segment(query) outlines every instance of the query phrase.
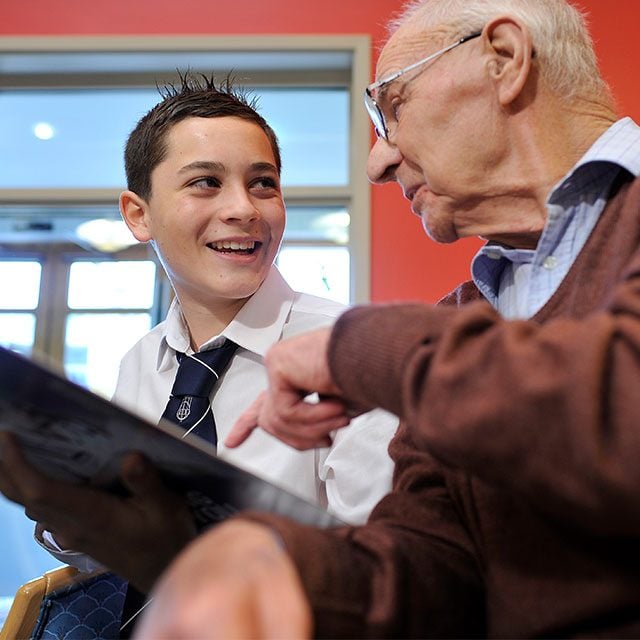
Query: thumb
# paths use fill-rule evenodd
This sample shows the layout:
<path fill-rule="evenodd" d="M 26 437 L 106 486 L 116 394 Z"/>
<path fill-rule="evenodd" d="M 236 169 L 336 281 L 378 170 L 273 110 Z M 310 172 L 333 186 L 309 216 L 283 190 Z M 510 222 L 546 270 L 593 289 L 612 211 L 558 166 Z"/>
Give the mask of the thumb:
<path fill-rule="evenodd" d="M 133 495 L 148 495 L 166 492 L 166 488 L 158 471 L 142 454 L 136 452 L 126 455 L 122 462 L 122 479 L 125 486 Z"/>

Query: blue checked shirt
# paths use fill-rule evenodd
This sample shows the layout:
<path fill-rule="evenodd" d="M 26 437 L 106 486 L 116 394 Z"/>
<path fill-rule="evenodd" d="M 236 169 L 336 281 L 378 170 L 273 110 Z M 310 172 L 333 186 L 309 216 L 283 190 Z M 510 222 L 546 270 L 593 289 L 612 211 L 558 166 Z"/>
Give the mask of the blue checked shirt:
<path fill-rule="evenodd" d="M 513 249 L 489 242 L 474 257 L 471 269 L 474 282 L 489 302 L 506 318 L 530 318 L 542 308 L 557 289 L 583 247 L 605 206 L 611 185 L 622 170 L 636 176 L 640 175 L 640 128 L 629 118 L 624 118 L 613 125 L 598 139 L 581 159 L 553 189 L 547 200 L 548 218 L 535 250 Z"/>

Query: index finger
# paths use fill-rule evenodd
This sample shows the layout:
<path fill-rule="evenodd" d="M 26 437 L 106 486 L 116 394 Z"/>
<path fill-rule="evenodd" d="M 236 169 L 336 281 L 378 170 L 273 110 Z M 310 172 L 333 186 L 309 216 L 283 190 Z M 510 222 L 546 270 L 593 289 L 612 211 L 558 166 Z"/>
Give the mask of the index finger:
<path fill-rule="evenodd" d="M 251 434 L 258 426 L 258 420 L 265 397 L 264 390 L 239 417 L 236 421 L 224 442 L 225 446 L 230 448 L 234 448 L 246 441 Z"/>

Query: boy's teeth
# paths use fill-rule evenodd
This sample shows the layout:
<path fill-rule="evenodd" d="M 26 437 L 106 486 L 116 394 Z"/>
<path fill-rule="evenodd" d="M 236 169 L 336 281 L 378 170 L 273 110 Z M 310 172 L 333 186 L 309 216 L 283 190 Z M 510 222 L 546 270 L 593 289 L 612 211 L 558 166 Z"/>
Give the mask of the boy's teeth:
<path fill-rule="evenodd" d="M 241 242 L 225 241 L 211 243 L 214 249 L 239 250 L 250 250 L 254 249 L 255 245 L 254 241 Z"/>

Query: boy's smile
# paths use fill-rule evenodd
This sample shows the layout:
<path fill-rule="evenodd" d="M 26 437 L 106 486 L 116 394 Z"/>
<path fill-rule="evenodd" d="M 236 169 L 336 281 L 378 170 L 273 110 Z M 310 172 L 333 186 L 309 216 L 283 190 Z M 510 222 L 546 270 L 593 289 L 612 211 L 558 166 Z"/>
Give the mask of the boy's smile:
<path fill-rule="evenodd" d="M 192 117 L 175 124 L 166 136 L 166 157 L 153 169 L 151 196 L 143 204 L 144 214 L 139 225 L 132 228 L 139 240 L 152 241 L 186 314 L 192 309 L 206 309 L 210 312 L 233 312 L 232 317 L 263 282 L 277 254 L 285 227 L 285 210 L 273 151 L 265 132 L 257 124 L 235 117 L 206 118 Z"/>

